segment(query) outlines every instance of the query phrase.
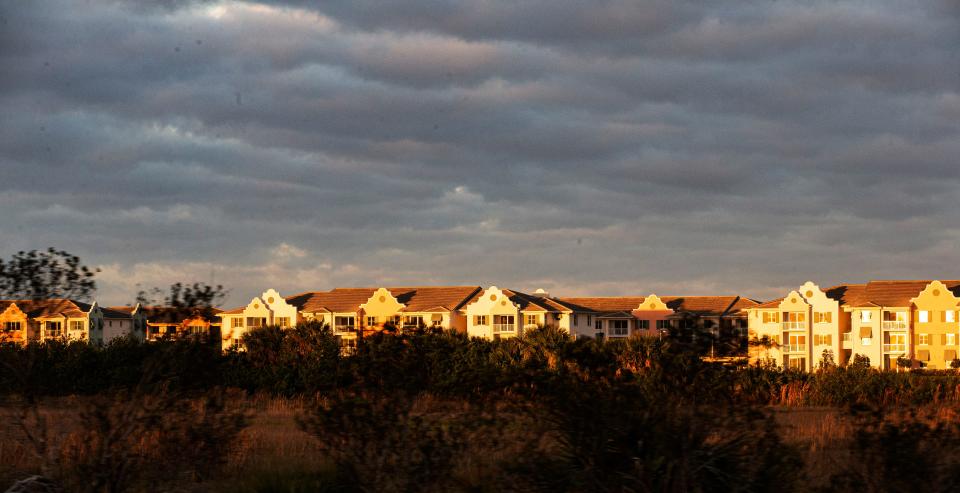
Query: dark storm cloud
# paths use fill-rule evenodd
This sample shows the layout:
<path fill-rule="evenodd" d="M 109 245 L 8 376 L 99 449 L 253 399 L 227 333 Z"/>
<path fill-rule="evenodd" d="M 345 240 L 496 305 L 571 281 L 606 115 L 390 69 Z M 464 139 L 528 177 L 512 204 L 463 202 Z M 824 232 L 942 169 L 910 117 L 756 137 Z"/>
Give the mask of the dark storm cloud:
<path fill-rule="evenodd" d="M 636 2 L 407 0 L 396 2 L 61 1 L 0 5 L 0 170 L 0 245 L 4 251 L 58 245 L 105 267 L 102 295 L 108 302 L 124 302 L 133 285 L 214 279 L 235 287 L 233 302 L 243 302 L 269 284 L 288 291 L 337 285 L 423 283 L 484 283 L 568 293 L 707 292 L 732 289 L 761 298 L 811 277 L 822 284 L 875 277 L 955 277 L 960 143 L 960 13 L 953 2 Z"/>

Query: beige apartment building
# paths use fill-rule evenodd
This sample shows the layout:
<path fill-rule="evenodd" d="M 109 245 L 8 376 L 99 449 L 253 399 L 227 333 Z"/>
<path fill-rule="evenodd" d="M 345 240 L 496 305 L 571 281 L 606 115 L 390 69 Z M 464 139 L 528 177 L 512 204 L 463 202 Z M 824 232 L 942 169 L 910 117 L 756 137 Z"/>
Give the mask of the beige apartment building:
<path fill-rule="evenodd" d="M 0 300 L 0 342 L 10 342 L 25 344 L 31 341 L 57 340 L 74 341 L 84 341 L 96 344 L 102 344 L 122 335 L 127 335 L 132 324 L 131 318 L 127 314 L 99 307 L 96 302 L 88 303 L 67 299 L 49 299 L 45 300 Z"/>
<path fill-rule="evenodd" d="M 291 327 L 302 321 L 314 320 L 328 325 L 347 347 L 355 345 L 357 338 L 382 330 L 407 330 L 423 328 L 435 328 L 444 330 L 467 331 L 467 321 L 461 309 L 481 291 L 480 286 L 463 286 L 441 287 L 417 287 L 338 288 L 327 291 L 302 293 L 284 298 L 275 290 L 269 289 L 243 307 L 219 313 L 223 348 L 241 347 L 243 333 L 253 328 L 271 325 Z"/>
<path fill-rule="evenodd" d="M 808 282 L 785 296 L 747 309 L 748 315 L 748 338 L 750 342 L 749 353 L 751 361 L 768 361 L 780 366 L 807 371 L 817 368 L 827 358 L 836 363 L 845 363 L 850 357 L 850 346 L 844 338 L 849 331 L 849 317 L 841 308 L 841 304 L 862 289 L 863 285 L 846 284 L 822 290 L 816 283 Z"/>
<path fill-rule="evenodd" d="M 838 364 L 850 363 L 858 356 L 868 358 L 870 366 L 880 369 L 897 369 L 899 360 L 911 367 L 946 369 L 958 356 L 960 281 L 896 281 L 873 281 L 863 284 L 843 284 L 821 291 L 811 282 L 782 298 L 765 303 L 749 310 L 750 359 L 754 362 L 766 360 L 779 366 L 814 371 L 828 354 Z"/>
<path fill-rule="evenodd" d="M 632 335 L 657 336 L 673 330 L 701 330 L 738 336 L 746 334 L 747 325 L 745 309 L 758 305 L 756 301 L 739 296 L 660 296 L 652 294 L 645 297 L 571 297 L 557 298 L 558 302 L 574 309 L 577 316 L 586 319 L 586 327 L 576 324 L 576 335 L 582 337 L 605 338 L 624 338 Z"/>

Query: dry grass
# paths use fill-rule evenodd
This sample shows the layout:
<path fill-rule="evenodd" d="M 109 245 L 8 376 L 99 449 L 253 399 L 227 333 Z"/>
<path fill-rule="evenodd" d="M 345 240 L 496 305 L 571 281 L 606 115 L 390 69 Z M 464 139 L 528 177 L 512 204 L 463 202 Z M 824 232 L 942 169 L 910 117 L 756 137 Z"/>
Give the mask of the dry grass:
<path fill-rule="evenodd" d="M 250 425 L 241 432 L 220 475 L 200 483 L 181 482 L 173 483 L 155 491 L 257 491 L 257 487 L 248 485 L 248 478 L 264 474 L 320 474 L 331 469 L 329 462 L 322 454 L 317 439 L 300 429 L 296 418 L 316 403 L 310 398 L 285 399 L 262 396 L 232 401 L 229 406 L 250 409 Z M 801 481 L 801 490 L 810 490 L 829 485 L 830 477 L 837 473 L 851 460 L 850 444 L 856 430 L 855 420 L 840 408 L 777 407 L 771 409 L 779 427 L 779 433 L 786 444 L 793 445 L 800 450 L 804 463 L 804 476 Z M 24 417 L 15 401 L 0 402 L 0 489 L 27 475 L 45 472 L 43 458 L 37 454 L 23 433 L 20 421 Z M 500 437 L 501 443 L 496 449 L 478 443 L 459 465 L 460 472 L 466 480 L 482 483 L 485 477 L 492 473 L 490 460 L 500 460 L 520 451 L 525 443 L 510 443 L 514 436 L 520 442 L 528 431 L 521 425 Z M 62 443 L 78 430 L 78 398 L 45 399 L 38 415 L 49 424 L 49 441 Z M 952 408 L 931 407 L 925 415 L 930 421 L 958 419 Z M 476 460 L 484 454 L 492 454 L 494 459 Z"/>

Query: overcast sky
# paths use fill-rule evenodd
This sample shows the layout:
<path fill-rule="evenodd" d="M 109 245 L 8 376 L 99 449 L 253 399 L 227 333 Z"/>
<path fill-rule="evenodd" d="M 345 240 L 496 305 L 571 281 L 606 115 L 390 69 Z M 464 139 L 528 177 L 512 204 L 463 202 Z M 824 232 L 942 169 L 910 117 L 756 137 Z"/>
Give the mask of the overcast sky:
<path fill-rule="evenodd" d="M 813 279 L 822 285 L 876 278 L 959 278 L 960 264 L 960 4 L 956 1 L 707 1 L 457 0 L 233 2 L 70 0 L 0 0 L 0 254 L 54 245 L 104 269 L 98 277 L 100 303 L 127 304 L 138 289 L 180 281 L 220 283 L 232 289 L 227 305 L 242 304 L 269 286 L 286 294 L 338 286 L 492 284 L 526 291 L 542 287 L 557 295 L 739 294 L 766 299 Z"/>

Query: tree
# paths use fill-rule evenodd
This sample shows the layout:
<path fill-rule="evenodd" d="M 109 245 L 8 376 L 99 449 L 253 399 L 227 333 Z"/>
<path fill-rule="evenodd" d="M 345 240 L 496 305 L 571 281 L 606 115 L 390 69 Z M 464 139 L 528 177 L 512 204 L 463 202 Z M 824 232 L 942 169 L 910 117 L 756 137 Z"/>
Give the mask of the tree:
<path fill-rule="evenodd" d="M 55 298 L 66 298 L 82 300 L 89 300 L 96 290 L 94 275 L 100 271 L 99 267 L 92 269 L 82 264 L 80 258 L 63 250 L 49 248 L 44 251 L 33 250 L 26 252 L 22 250 L 6 261 L 0 259 L 0 297 L 18 299 L 31 299 L 35 300 Z"/>
<path fill-rule="evenodd" d="M 855 354 L 850 366 L 853 368 L 866 369 L 870 369 L 871 363 L 869 357 L 865 355 L 861 354 Z"/>
<path fill-rule="evenodd" d="M 833 350 L 829 349 L 824 349 L 821 356 L 821 360 L 819 363 L 819 368 L 822 370 L 828 370 L 836 368 L 837 366 L 835 362 Z"/>
<path fill-rule="evenodd" d="M 142 305 L 161 305 L 172 308 L 178 311 L 185 311 L 200 310 L 205 312 L 221 303 L 229 292 L 221 285 L 211 286 L 204 283 L 195 283 L 189 286 L 179 282 L 170 286 L 167 294 L 161 298 L 163 291 L 158 288 L 154 288 L 149 291 L 140 290 L 137 295 L 136 301 Z"/>
<path fill-rule="evenodd" d="M 903 356 L 897 357 L 896 364 L 897 368 L 902 370 L 909 369 L 912 365 L 912 360 Z"/>

